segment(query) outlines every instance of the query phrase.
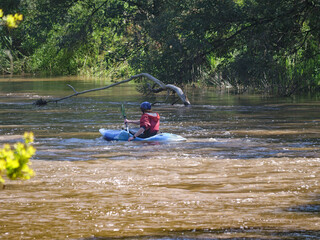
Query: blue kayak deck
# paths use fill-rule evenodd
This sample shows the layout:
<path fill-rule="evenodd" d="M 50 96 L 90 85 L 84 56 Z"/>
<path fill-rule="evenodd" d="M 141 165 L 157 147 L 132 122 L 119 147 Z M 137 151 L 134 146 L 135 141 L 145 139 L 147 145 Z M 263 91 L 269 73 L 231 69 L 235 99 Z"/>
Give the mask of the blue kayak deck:
<path fill-rule="evenodd" d="M 103 128 L 98 131 L 102 134 L 103 138 L 109 141 L 128 141 L 129 137 L 133 136 L 132 134 L 124 130 L 119 130 L 105 129 Z M 132 141 L 148 141 L 163 142 L 186 141 L 186 139 L 179 135 L 168 133 L 160 133 L 156 135 L 148 138 L 141 138 L 137 137 Z"/>

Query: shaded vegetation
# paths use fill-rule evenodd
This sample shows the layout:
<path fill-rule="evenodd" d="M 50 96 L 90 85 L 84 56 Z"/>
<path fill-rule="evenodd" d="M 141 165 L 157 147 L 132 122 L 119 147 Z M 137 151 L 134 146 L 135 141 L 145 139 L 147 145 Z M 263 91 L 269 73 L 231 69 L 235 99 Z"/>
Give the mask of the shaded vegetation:
<path fill-rule="evenodd" d="M 309 92 L 318 92 L 320 88 L 320 54 L 319 50 L 320 28 L 320 2 L 312 0 L 284 0 L 274 1 L 252 0 L 201 1 L 193 0 L 176 1 L 162 0 L 131 0 L 127 1 L 113 0 L 39 0 L 31 1 L 5 0 L 0 3 L 0 8 L 24 14 L 24 20 L 17 29 L 2 28 L 0 40 L 0 73 L 41 73 L 65 75 L 74 74 L 112 77 L 116 79 L 143 72 L 148 72 L 165 83 L 180 84 L 199 84 L 219 86 L 231 86 L 238 92 L 243 92 L 249 89 L 287 96 Z M 4 50 L 9 50 L 14 60 L 14 68 L 10 69 L 8 56 Z"/>

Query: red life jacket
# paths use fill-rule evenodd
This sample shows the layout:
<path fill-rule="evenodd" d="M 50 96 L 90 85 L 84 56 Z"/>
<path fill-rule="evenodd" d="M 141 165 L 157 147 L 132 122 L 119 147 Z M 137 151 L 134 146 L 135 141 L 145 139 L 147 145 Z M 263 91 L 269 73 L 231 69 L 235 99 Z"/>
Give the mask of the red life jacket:
<path fill-rule="evenodd" d="M 160 121 L 160 117 L 158 113 L 145 113 L 141 116 L 140 121 L 140 127 L 144 128 L 145 130 L 151 133 L 157 132 L 159 131 Z"/>

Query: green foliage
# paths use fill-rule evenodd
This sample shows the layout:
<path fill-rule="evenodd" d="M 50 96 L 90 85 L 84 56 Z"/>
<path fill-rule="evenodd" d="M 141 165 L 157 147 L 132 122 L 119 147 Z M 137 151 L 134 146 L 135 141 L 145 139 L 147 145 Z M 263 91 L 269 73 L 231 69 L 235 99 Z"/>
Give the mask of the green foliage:
<path fill-rule="evenodd" d="M 317 83 L 319 68 L 319 26 L 315 25 L 314 19 L 319 19 L 320 7 L 318 3 L 306 1 L 299 2 L 295 1 L 280 1 L 274 2 L 258 0 L 254 1 L 245 1 L 241 9 L 243 16 L 241 21 L 243 24 L 238 32 L 236 44 L 238 45 L 235 51 L 229 56 L 228 60 L 223 62 L 217 70 L 222 72 L 226 80 L 237 89 L 241 88 L 244 90 L 250 87 L 265 92 L 271 92 L 280 95 L 289 96 L 296 93 L 315 92 L 320 89 Z"/>
<path fill-rule="evenodd" d="M 27 133 L 27 131 L 24 135 L 24 143 L 19 142 L 13 145 L 13 149 L 9 144 L 5 144 L 3 148 L 0 151 L 0 183 L 4 183 L 3 175 L 6 174 L 8 178 L 13 180 L 18 179 L 30 179 L 34 175 L 34 171 L 28 166 L 31 164 L 29 160 L 34 155 L 36 150 L 31 144 L 33 141 L 33 133 Z"/>
<path fill-rule="evenodd" d="M 13 44 L 12 39 L 9 33 L 10 33 L 15 29 L 15 27 L 16 29 L 23 19 L 23 15 L 19 13 L 5 15 L 3 9 L 0 8 L 0 63 L 0 71 L 4 72 L 5 73 L 13 73 L 13 59 L 17 57 L 18 51 L 12 51 L 13 49 Z M 3 5 L 7 7 L 4 3 Z"/>
<path fill-rule="evenodd" d="M 131 9 L 125 1 L 103 1 L 99 0 L 91 1 L 87 0 L 77 1 L 70 0 L 64 1 L 42 0 L 36 1 L 26 1 L 22 4 L 28 13 L 28 17 L 22 26 L 21 33 L 23 32 L 23 51 L 28 53 L 29 57 L 27 68 L 28 72 L 43 72 L 56 75 L 81 74 L 88 74 L 97 76 L 104 72 L 123 64 L 118 61 L 126 62 L 125 54 L 128 54 L 127 47 L 129 41 L 125 36 L 126 28 L 129 23 L 125 21 L 123 16 L 130 14 Z"/>
<path fill-rule="evenodd" d="M 304 0 L 300 1 L 292 0 L 267 1 L 261 0 L 231 0 L 219 1 L 205 0 L 163 1 L 113 0 L 27 0 L 17 1 L 10 5 L 6 0 L 3 6 L 10 7 L 10 11 L 22 13 L 26 18 L 15 31 L 7 31 L 2 34 L 0 40 L 1 47 L 9 45 L 15 62 L 15 71 L 35 72 L 64 75 L 75 74 L 121 78 L 140 72 L 148 72 L 165 82 L 174 84 L 201 83 L 228 84 L 241 91 L 251 88 L 260 91 L 286 95 L 319 90 L 319 73 L 320 5 L 318 1 Z M 1 52 L 0 57 L 3 68 L 8 68 L 8 58 Z"/>
<path fill-rule="evenodd" d="M 228 1 L 183 1 L 174 1 L 162 2 L 157 5 L 152 5 L 145 7 L 149 12 L 145 13 L 145 20 L 142 27 L 148 34 L 145 41 L 145 45 L 137 55 L 136 54 L 131 63 L 137 70 L 141 69 L 157 76 L 165 82 L 179 84 L 195 82 L 209 66 L 207 64 L 207 55 L 212 53 L 212 49 L 215 45 L 220 46 L 219 42 L 222 37 L 231 34 L 229 29 L 234 25 L 228 20 L 238 18 L 236 10 L 237 6 L 232 0 Z M 227 49 L 221 47 L 215 55 L 223 55 Z M 147 17 L 152 15 L 152 19 Z M 140 15 L 139 19 L 143 18 Z"/>

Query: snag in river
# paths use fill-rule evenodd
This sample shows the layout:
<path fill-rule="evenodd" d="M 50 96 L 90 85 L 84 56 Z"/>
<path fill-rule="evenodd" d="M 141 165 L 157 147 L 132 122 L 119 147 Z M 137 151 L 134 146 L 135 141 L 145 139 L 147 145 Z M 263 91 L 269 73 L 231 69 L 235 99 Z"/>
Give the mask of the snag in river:
<path fill-rule="evenodd" d="M 67 85 L 74 91 L 74 94 L 64 97 L 56 99 L 52 99 L 46 100 L 41 98 L 35 101 L 34 104 L 38 106 L 42 106 L 47 104 L 48 103 L 53 102 L 57 103 L 58 102 L 72 97 L 90 92 L 96 91 L 103 90 L 113 87 L 120 84 L 126 83 L 140 77 L 145 77 L 152 81 L 160 87 L 161 88 L 155 89 L 151 89 L 149 90 L 155 93 L 157 93 L 163 91 L 167 91 L 168 95 L 169 95 L 170 90 L 176 93 L 179 97 L 185 106 L 191 105 L 187 97 L 182 90 L 182 89 L 174 85 L 170 84 L 165 84 L 161 81 L 151 75 L 147 73 L 143 73 L 132 76 L 128 79 L 118 82 L 112 84 L 104 87 L 87 90 L 79 92 L 74 89 L 71 85 Z"/>

